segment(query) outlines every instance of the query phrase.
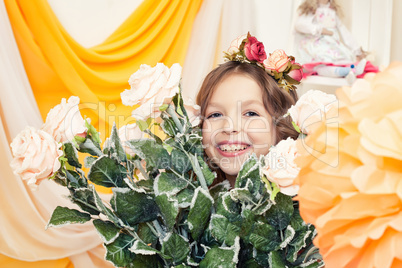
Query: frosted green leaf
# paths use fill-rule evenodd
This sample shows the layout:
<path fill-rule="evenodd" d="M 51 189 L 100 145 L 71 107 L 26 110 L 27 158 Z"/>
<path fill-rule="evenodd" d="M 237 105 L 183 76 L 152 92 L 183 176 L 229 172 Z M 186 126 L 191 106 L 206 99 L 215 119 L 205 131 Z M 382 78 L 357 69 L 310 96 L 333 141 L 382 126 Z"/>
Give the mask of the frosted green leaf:
<path fill-rule="evenodd" d="M 58 206 L 53 212 L 51 217 L 45 229 L 47 229 L 50 227 L 61 227 L 68 224 L 79 223 L 84 223 L 90 220 L 91 219 L 91 215 L 87 213 L 83 213 L 77 210 Z"/>

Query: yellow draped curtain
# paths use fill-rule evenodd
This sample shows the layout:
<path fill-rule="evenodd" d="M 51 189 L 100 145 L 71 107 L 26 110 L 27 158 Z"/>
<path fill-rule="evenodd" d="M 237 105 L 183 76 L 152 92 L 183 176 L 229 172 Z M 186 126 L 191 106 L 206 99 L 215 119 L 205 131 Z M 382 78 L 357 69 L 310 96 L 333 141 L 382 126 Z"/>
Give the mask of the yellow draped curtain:
<path fill-rule="evenodd" d="M 71 37 L 62 26 L 48 4 L 46 0 L 27 1 L 23 0 L 5 0 L 7 10 L 15 36 L 29 80 L 43 119 L 51 108 L 60 102 L 62 98 L 67 98 L 73 95 L 80 97 L 82 105 L 80 107 L 83 114 L 88 116 L 101 133 L 103 141 L 110 131 L 110 125 L 114 122 L 119 125 L 130 123 L 132 107 L 126 107 L 121 104 L 120 93 L 129 87 L 128 79 L 143 63 L 153 66 L 158 62 L 162 62 L 169 67 L 176 62 L 183 65 L 190 37 L 193 22 L 203 0 L 145 0 L 121 26 L 104 43 L 91 48 L 84 48 Z"/>
<path fill-rule="evenodd" d="M 43 119 L 45 119 L 49 110 L 60 102 L 62 98 L 68 98 L 73 95 L 81 97 L 81 113 L 90 118 L 92 123 L 101 133 L 103 141 L 110 132 L 112 122 L 116 122 L 117 126 L 129 123 L 133 120 L 130 116 L 133 107 L 126 107 L 121 104 L 120 93 L 129 87 L 128 80 L 131 74 L 138 70 L 140 64 L 147 64 L 153 66 L 159 61 L 170 67 L 174 62 L 183 65 L 195 17 L 203 0 L 145 0 L 117 30 L 106 40 L 100 45 L 89 48 L 85 48 L 76 42 L 61 25 L 46 0 L 4 0 L 8 14 L 28 78 Z M 0 267 L 74 267 L 68 258 L 58 260 L 29 263 L 16 260 L 0 255 Z"/>

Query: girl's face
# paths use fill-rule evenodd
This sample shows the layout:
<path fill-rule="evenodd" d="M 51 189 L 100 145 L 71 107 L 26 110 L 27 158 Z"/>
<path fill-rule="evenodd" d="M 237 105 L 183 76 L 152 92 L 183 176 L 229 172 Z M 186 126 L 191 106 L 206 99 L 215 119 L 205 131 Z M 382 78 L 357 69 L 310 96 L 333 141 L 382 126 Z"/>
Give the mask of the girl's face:
<path fill-rule="evenodd" d="M 262 91 L 258 84 L 248 76 L 239 74 L 235 74 L 227 77 L 217 86 L 206 108 L 205 115 L 205 119 L 202 128 L 203 144 L 207 155 L 213 162 L 218 165 L 232 183 L 248 155 L 254 152 L 257 156 L 268 153 L 270 148 L 274 143 L 274 137 L 272 119 L 270 115 L 265 108 L 262 99 Z"/>
<path fill-rule="evenodd" d="M 322 4 L 325 5 L 329 3 L 331 1 L 329 0 L 318 0 L 318 4 Z"/>

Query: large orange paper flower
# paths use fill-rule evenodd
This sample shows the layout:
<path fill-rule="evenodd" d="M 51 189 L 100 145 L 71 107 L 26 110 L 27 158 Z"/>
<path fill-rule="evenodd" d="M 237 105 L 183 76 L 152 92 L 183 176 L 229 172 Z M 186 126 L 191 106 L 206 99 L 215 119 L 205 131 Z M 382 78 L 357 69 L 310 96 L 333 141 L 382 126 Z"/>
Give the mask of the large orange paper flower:
<path fill-rule="evenodd" d="M 327 120 L 304 140 L 298 140 L 299 151 L 302 155 L 296 160 L 301 169 L 298 183 L 300 187 L 298 198 L 302 217 L 306 221 L 314 224 L 318 232 L 314 243 L 319 247 L 327 268 L 351 267 L 356 268 L 385 267 L 402 267 L 402 63 L 393 63 L 385 71 L 358 81 L 351 87 L 344 87 L 337 90 L 339 101 L 339 117 Z"/>

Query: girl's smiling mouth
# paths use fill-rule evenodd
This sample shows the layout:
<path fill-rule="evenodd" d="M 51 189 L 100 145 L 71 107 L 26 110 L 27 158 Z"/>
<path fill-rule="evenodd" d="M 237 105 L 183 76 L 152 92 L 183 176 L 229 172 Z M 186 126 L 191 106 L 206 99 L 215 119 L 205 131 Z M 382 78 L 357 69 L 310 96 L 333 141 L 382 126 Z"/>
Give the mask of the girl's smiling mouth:
<path fill-rule="evenodd" d="M 226 141 L 218 143 L 216 147 L 218 152 L 223 156 L 228 157 L 234 157 L 241 154 L 245 153 L 251 146 L 252 145 L 240 142 L 231 142 Z"/>

